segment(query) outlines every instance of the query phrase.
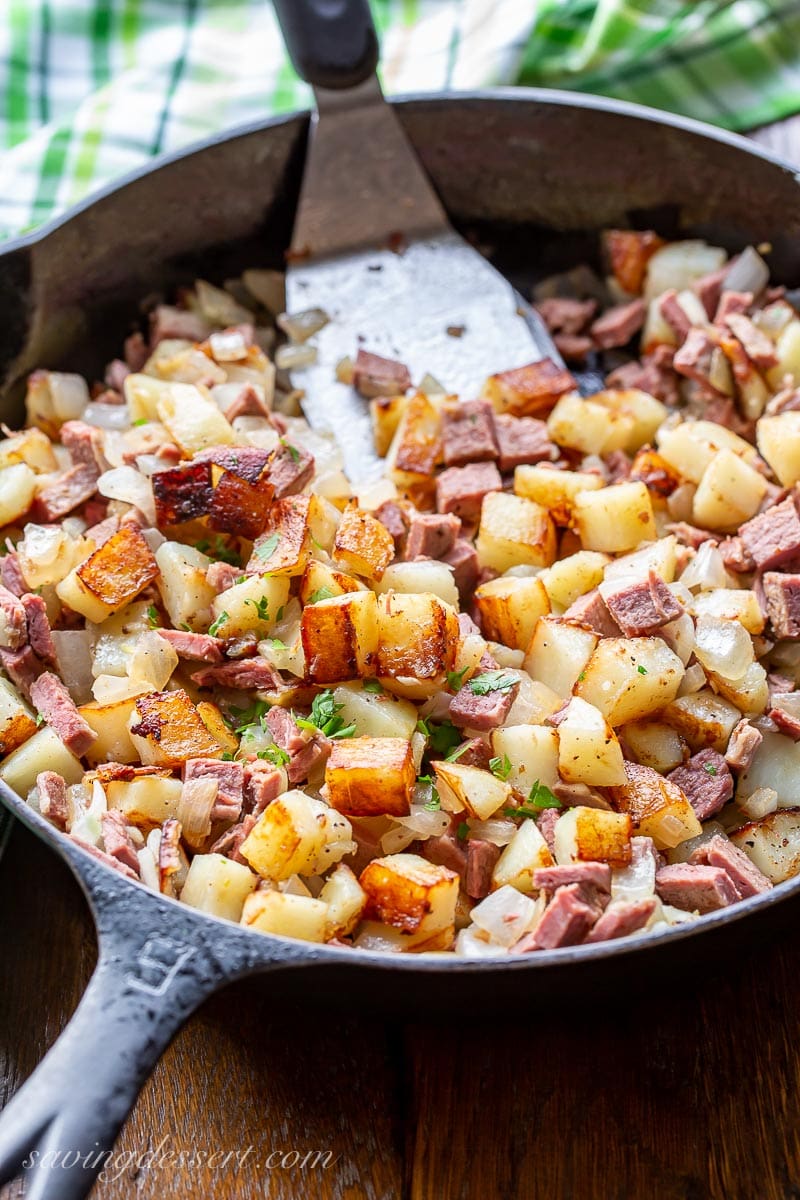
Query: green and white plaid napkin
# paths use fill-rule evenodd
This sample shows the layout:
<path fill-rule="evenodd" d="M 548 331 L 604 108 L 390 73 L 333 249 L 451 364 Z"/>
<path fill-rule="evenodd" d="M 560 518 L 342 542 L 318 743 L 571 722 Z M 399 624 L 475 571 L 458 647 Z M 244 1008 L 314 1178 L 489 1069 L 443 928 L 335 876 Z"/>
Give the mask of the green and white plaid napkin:
<path fill-rule="evenodd" d="M 269 0 L 0 0 L 0 238 L 30 229 L 148 157 L 177 148 L 240 122 L 308 105 L 311 97 L 289 66 Z M 513 83 L 566 87 L 638 101 L 741 130 L 800 111 L 800 0 L 435 0 L 371 0 L 382 43 L 383 81 L 388 93 L 470 88 Z"/>

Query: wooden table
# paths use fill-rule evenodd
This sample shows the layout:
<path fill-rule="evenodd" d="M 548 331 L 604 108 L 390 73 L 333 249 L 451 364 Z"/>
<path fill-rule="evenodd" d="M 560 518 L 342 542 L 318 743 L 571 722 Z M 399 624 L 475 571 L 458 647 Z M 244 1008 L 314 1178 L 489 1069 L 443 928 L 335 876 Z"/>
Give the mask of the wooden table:
<path fill-rule="evenodd" d="M 206 1003 L 175 1041 L 153 1074 L 121 1136 L 117 1150 L 128 1153 L 131 1165 L 95 1188 L 96 1200 L 187 1198 L 298 1200 L 669 1200 L 786 1200 L 800 1196 L 800 937 L 792 944 L 747 951 L 726 973 L 703 978 L 684 1004 L 638 1004 L 607 1012 L 589 995 L 577 1013 L 565 1014 L 546 1006 L 522 1013 L 488 1015 L 440 1026 L 275 1012 L 265 983 L 240 983 Z M 21 827 L 14 830 L 0 873 L 0 1105 L 30 1072 L 68 1020 L 91 973 L 95 955 L 92 927 L 80 891 L 65 867 Z M 173 1151 L 238 1152 L 226 1168 L 138 1168 L 132 1160 L 162 1144 Z M 800 117 L 755 135 L 780 154 L 800 161 Z M 0 1200 L 20 1195 L 16 1185 L 0 1191 Z"/>

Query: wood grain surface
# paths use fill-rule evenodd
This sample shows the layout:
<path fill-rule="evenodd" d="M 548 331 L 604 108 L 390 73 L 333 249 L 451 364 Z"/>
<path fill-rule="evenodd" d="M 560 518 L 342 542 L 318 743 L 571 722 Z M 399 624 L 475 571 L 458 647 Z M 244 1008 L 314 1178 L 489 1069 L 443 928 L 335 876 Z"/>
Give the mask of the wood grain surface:
<path fill-rule="evenodd" d="M 468 1014 L 446 1025 L 391 1025 L 359 1018 L 355 996 L 352 1017 L 276 1009 L 264 980 L 235 985 L 206 1003 L 172 1044 L 150 1079 L 120 1137 L 113 1176 L 97 1183 L 93 1200 L 193 1200 L 194 1196 L 224 1200 L 684 1200 L 797 1200 L 800 1196 L 800 938 L 779 947 L 746 948 L 726 972 L 702 976 L 680 1001 L 655 998 L 610 1006 L 587 994 L 570 1013 L 547 1005 L 524 1011 Z M 0 868 L 0 1105 L 18 1088 L 66 1024 L 92 971 L 95 953 L 92 925 L 79 889 L 66 868 L 26 830 L 17 827 Z M 800 117 L 755 135 L 778 154 L 800 162 Z M 147 1152 L 230 1154 L 224 1165 L 136 1165 Z M 0 1190 L 0 1200 L 22 1195 L 20 1183 Z"/>

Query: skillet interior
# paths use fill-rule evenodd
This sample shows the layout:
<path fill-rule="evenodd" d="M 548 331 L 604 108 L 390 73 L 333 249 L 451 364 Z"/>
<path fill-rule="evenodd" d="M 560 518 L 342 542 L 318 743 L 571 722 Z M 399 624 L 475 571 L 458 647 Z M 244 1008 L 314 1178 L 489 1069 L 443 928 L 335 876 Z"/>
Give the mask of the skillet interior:
<path fill-rule="evenodd" d="M 800 282 L 800 189 L 795 172 L 734 137 L 606 101 L 517 90 L 504 96 L 411 99 L 400 106 L 401 117 L 456 224 L 494 242 L 499 264 L 524 283 L 591 256 L 594 230 L 609 225 L 654 226 L 665 235 L 700 234 L 731 249 L 770 240 L 773 277 L 792 286 Z M 281 265 L 298 188 L 308 118 L 301 115 L 263 124 L 171 160 L 88 205 L 41 237 L 14 243 L 0 258 L 0 364 L 6 421 L 19 420 L 18 401 L 25 373 L 35 366 L 61 367 L 98 375 L 127 332 L 143 298 L 203 275 L 218 282 L 248 266 Z M 755 923 L 734 917 L 711 922 L 707 936 L 659 941 L 633 955 L 564 956 L 547 971 L 547 989 L 569 994 L 590 970 L 594 987 L 621 977 L 647 979 L 708 956 L 713 944 L 726 954 Z M 370 967 L 369 956 L 325 956 L 326 999 L 366 993 L 383 1010 L 409 991 L 397 992 L 398 972 Z M 460 974 L 458 988 L 497 1001 L 517 995 L 523 972 L 482 966 Z M 788 902 L 760 905 L 759 932 L 797 920 L 800 883 L 780 890 Z M 428 1007 L 453 1004 L 446 963 L 417 977 Z M 280 987 L 308 996 L 308 969 L 287 972 Z M 370 989 L 358 988 L 352 970 L 371 975 Z"/>

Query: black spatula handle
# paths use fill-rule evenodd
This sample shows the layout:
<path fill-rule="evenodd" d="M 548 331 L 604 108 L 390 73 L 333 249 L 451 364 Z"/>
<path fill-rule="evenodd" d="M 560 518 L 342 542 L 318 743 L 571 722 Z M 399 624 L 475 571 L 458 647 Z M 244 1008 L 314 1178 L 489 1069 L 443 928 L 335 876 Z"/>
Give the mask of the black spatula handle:
<path fill-rule="evenodd" d="M 316 87 L 338 90 L 352 87 L 368 78 L 374 71 L 378 61 L 378 44 L 368 0 L 274 0 L 275 10 L 292 63 L 303 80 Z"/>

